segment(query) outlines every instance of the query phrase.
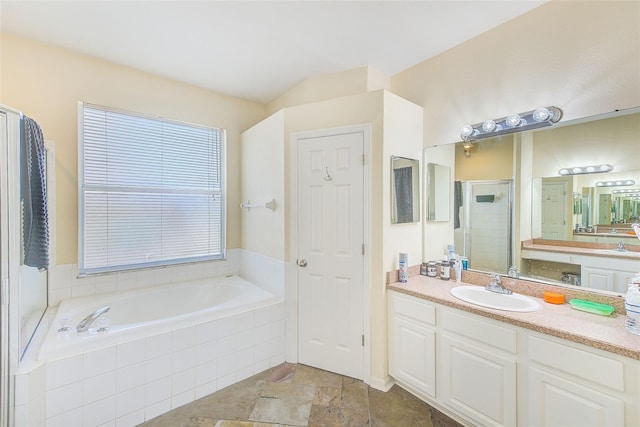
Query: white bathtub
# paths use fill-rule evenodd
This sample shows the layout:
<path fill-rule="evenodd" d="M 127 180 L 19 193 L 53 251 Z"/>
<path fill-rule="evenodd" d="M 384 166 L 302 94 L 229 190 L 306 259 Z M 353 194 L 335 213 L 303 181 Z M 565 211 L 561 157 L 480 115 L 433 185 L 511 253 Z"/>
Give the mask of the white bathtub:
<path fill-rule="evenodd" d="M 45 361 L 71 356 L 133 340 L 203 323 L 282 302 L 282 298 L 276 296 L 237 276 L 222 276 L 121 293 L 98 295 L 62 301 L 52 322 L 43 344 L 38 353 L 38 360 Z M 98 332 L 100 325 L 105 326 L 97 318 L 86 332 L 76 332 L 76 326 L 80 321 L 96 310 L 107 305 L 111 309 L 101 317 L 108 319 L 108 330 Z M 64 324 L 68 325 L 69 331 L 60 332 L 59 328 Z"/>

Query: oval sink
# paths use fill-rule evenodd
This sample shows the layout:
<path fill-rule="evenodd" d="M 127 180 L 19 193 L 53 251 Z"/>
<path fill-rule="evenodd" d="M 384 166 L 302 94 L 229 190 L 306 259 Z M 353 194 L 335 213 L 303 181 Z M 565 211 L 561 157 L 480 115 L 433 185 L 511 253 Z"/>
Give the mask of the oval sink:
<path fill-rule="evenodd" d="M 539 303 L 532 299 L 526 296 L 518 294 L 513 294 L 509 295 L 492 292 L 487 290 L 483 287 L 479 286 L 458 286 L 451 289 L 450 292 L 454 297 L 466 302 L 489 308 L 515 312 L 531 312 L 539 310 L 541 307 Z"/>

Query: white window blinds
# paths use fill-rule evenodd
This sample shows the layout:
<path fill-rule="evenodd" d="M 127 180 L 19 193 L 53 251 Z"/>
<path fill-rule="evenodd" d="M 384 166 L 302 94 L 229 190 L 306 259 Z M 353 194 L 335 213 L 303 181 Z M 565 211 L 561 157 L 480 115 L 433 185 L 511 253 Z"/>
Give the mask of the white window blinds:
<path fill-rule="evenodd" d="M 224 130 L 182 123 L 164 119 L 140 116 L 87 104 L 80 104 L 79 125 L 79 216 L 80 274 L 87 274 L 224 257 Z"/>

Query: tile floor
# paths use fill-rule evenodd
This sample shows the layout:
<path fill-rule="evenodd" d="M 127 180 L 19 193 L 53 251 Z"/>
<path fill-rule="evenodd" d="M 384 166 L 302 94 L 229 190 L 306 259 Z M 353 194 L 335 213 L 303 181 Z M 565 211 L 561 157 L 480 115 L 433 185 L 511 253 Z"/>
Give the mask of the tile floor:
<path fill-rule="evenodd" d="M 296 426 L 325 427 L 367 426 L 380 427 L 460 427 L 457 423 L 397 386 L 386 393 L 375 390 L 358 380 L 303 365 L 294 365 L 285 363 L 155 418 L 139 427 L 288 427 Z"/>

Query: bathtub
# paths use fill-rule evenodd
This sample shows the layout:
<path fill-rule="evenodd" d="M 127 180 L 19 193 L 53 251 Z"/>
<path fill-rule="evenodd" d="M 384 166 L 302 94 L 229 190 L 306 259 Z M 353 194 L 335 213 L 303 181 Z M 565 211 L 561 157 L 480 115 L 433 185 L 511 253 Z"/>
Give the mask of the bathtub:
<path fill-rule="evenodd" d="M 174 330 L 204 323 L 280 303 L 282 299 L 237 276 L 231 275 L 165 285 L 133 291 L 70 299 L 61 302 L 37 356 L 38 361 L 46 361 L 67 357 Z M 86 317 L 101 307 L 109 307 L 109 311 L 93 322 L 87 331 L 77 333 L 76 326 Z M 60 331 L 65 325 L 68 330 Z"/>

